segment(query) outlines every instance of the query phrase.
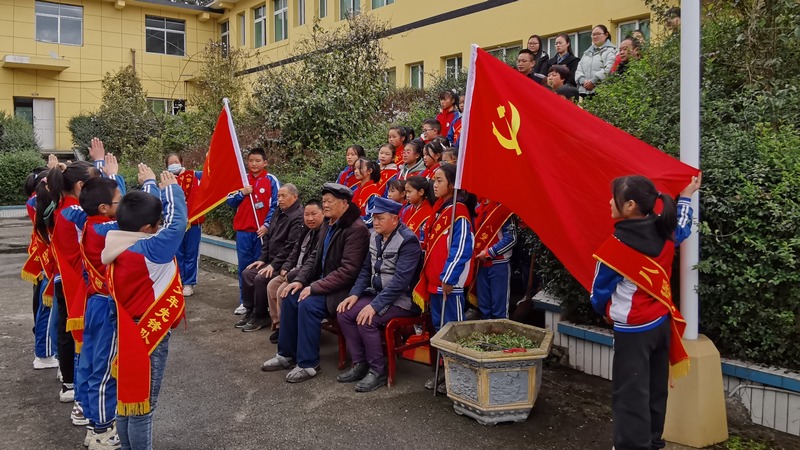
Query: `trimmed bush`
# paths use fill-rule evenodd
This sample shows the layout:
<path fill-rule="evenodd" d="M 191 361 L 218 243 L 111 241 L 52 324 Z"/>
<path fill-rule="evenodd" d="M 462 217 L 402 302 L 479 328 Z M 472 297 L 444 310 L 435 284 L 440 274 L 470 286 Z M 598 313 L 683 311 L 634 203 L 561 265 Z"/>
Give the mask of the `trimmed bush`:
<path fill-rule="evenodd" d="M 8 152 L 32 150 L 39 150 L 39 148 L 33 128 L 28 122 L 10 115 L 3 111 L 0 111 L 0 152 Z"/>
<path fill-rule="evenodd" d="M 23 190 L 23 184 L 25 179 L 35 168 L 44 166 L 46 162 L 38 151 L 30 151 L 4 152 L 0 152 L 0 205 L 23 205 L 27 199 Z"/>

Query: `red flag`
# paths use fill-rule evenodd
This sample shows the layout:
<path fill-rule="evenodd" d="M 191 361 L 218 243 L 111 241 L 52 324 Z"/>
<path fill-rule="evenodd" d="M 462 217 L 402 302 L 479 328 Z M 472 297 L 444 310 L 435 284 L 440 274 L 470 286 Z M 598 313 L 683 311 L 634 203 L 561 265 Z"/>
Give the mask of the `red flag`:
<path fill-rule="evenodd" d="M 220 114 L 211 139 L 210 148 L 203 167 L 203 175 L 196 192 L 194 192 L 190 200 L 189 211 L 189 224 L 204 215 L 224 201 L 229 193 L 240 189 L 249 184 L 233 122 L 226 98 L 223 109 Z"/>
<path fill-rule="evenodd" d="M 611 181 L 618 176 L 640 174 L 650 178 L 662 192 L 677 195 L 691 180 L 697 170 L 605 122 L 527 78 L 486 52 L 473 46 L 468 82 L 456 186 L 501 203 L 519 215 L 554 253 L 570 272 L 589 291 L 591 287 L 595 264 L 592 254 L 614 230 L 609 202 Z"/>

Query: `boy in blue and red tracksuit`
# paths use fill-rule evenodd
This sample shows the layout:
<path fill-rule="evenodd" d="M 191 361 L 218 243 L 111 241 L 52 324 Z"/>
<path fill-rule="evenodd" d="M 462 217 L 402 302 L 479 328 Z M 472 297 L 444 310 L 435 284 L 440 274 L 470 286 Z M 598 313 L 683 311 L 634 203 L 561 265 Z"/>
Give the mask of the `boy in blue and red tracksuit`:
<path fill-rule="evenodd" d="M 247 158 L 248 177 L 249 185 L 233 194 L 229 195 L 227 199 L 227 204 L 236 210 L 233 222 L 233 226 L 236 233 L 236 244 L 238 268 L 239 290 L 239 306 L 236 310 L 235 314 L 245 314 L 246 310 L 242 304 L 242 273 L 246 267 L 254 262 L 259 258 L 262 248 L 261 238 L 266 234 L 270 220 L 277 207 L 277 199 L 280 186 L 278 179 L 266 171 L 267 162 L 265 151 L 259 147 L 249 150 Z"/>
<path fill-rule="evenodd" d="M 510 268 L 509 263 L 517 237 L 516 227 L 511 211 L 496 202 L 485 199 L 479 203 L 477 210 L 475 244 L 476 261 L 479 265 L 474 290 L 470 292 L 470 300 L 477 304 L 483 319 L 507 319 L 510 290 Z M 473 291 L 477 298 L 472 298 Z"/>
<path fill-rule="evenodd" d="M 123 197 L 117 208 L 116 217 L 119 230 L 108 231 L 104 250 L 101 255 L 101 262 L 107 265 L 106 280 L 116 306 L 118 345 L 116 370 L 117 386 L 117 429 L 122 448 L 152 449 L 152 421 L 165 369 L 170 331 L 183 320 L 185 307 L 178 267 L 175 257 L 187 227 L 187 209 L 183 193 L 174 176 L 166 171 L 161 174 L 162 188 L 159 199 L 144 192 L 132 192 Z M 163 227 L 158 227 L 163 213 Z"/>

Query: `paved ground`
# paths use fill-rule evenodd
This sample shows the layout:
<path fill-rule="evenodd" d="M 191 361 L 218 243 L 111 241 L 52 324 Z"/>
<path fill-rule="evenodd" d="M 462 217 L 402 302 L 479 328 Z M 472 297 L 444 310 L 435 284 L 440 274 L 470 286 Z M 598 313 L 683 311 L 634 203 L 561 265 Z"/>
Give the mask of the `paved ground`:
<path fill-rule="evenodd" d="M 173 332 L 164 384 L 155 417 L 155 447 L 162 449 L 252 449 L 269 447 L 320 448 L 406 448 L 418 446 L 448 448 L 608 449 L 611 445 L 610 383 L 557 365 L 546 365 L 542 391 L 528 422 L 487 427 L 453 413 L 451 401 L 422 388 L 423 381 L 431 375 L 430 368 L 405 361 L 399 365 L 397 386 L 367 394 L 354 394 L 352 386 L 335 383 L 336 342 L 332 335 L 322 336 L 322 372 L 316 379 L 294 386 L 283 381 L 284 373 L 263 373 L 259 365 L 277 350 L 267 341 L 268 332 L 243 333 L 233 328 L 236 279 L 213 265 L 204 262 L 195 296 L 187 300 L 188 325 Z M 0 449 L 80 449 L 84 430 L 69 423 L 70 405 L 57 402 L 58 385 L 54 370 L 33 371 L 30 285 L 20 280 L 19 272 L 30 227 L 26 220 L 1 219 L 0 224 L 0 298 L 0 396 L 5 402 L 0 411 Z M 789 440 L 775 448 L 800 448 L 797 441 Z M 772 434 L 757 431 L 772 442 Z"/>

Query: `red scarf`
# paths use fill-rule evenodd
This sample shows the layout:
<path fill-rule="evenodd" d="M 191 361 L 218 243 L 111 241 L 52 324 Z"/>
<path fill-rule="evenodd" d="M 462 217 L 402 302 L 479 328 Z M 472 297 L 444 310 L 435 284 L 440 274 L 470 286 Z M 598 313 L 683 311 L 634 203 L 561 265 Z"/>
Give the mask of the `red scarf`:
<path fill-rule="evenodd" d="M 115 262 L 109 265 L 107 271 L 107 284 L 117 306 L 118 352 L 112 368 L 112 374 L 117 380 L 117 414 L 121 416 L 143 415 L 150 412 L 150 387 L 151 377 L 150 356 L 171 328 L 175 328 L 184 316 L 185 305 L 177 263 L 174 259 L 175 273 L 168 287 L 151 305 L 136 323 L 120 304 L 115 293 Z"/>
<path fill-rule="evenodd" d="M 688 355 L 682 341 L 682 337 L 687 324 L 672 300 L 669 273 L 654 260 L 626 245 L 612 235 L 600 247 L 593 256 L 596 259 L 631 281 L 638 287 L 668 308 L 670 315 L 672 331 L 669 351 L 670 369 L 671 376 L 675 379 L 688 374 L 690 368 Z"/>
<path fill-rule="evenodd" d="M 199 188 L 199 181 L 195 175 L 195 172 L 191 170 L 185 170 L 177 176 L 177 181 L 184 193 L 187 205 L 189 205 L 191 196 L 194 191 Z M 202 216 L 189 224 L 192 225 L 198 225 L 204 223 L 206 217 Z"/>

